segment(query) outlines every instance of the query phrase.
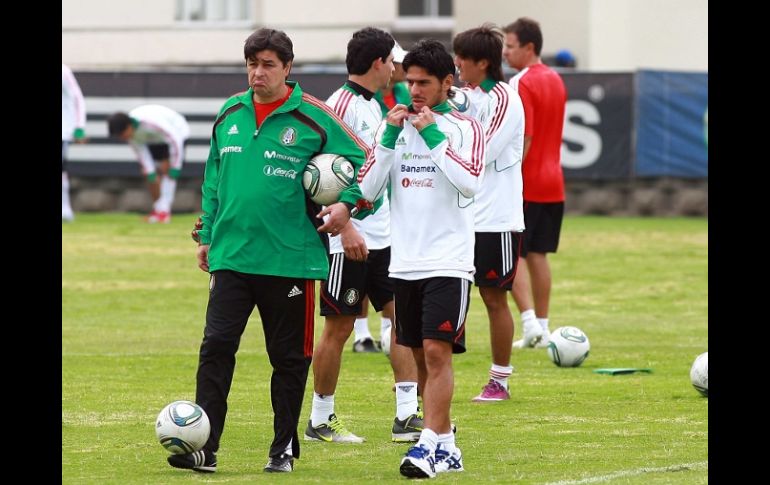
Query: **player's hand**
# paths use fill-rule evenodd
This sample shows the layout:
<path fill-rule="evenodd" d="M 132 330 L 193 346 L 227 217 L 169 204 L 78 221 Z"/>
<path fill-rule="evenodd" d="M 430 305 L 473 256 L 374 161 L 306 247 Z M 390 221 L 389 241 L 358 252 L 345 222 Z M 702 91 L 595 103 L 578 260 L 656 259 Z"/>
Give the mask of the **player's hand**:
<path fill-rule="evenodd" d="M 198 266 L 202 271 L 207 272 L 209 271 L 208 255 L 209 253 L 209 244 L 199 245 L 197 249 L 196 255 Z"/>
<path fill-rule="evenodd" d="M 368 249 L 365 240 L 355 228 L 352 222 L 349 221 L 340 232 L 341 241 L 346 258 L 355 261 L 365 261 L 368 254 Z"/>
<path fill-rule="evenodd" d="M 386 118 L 388 124 L 399 127 L 403 127 L 403 122 L 408 116 L 408 109 L 406 105 L 401 104 L 397 104 L 387 113 Z"/>
<path fill-rule="evenodd" d="M 417 114 L 416 118 L 411 121 L 414 127 L 419 131 L 431 124 L 436 122 L 431 111 L 427 106 L 423 106 L 420 113 Z"/>
<path fill-rule="evenodd" d="M 200 215 L 195 223 L 194 228 L 191 232 L 191 237 L 196 243 L 200 244 L 200 238 L 199 231 L 203 229 L 202 217 L 201 219 Z"/>
<path fill-rule="evenodd" d="M 322 220 L 324 216 L 329 215 L 328 219 L 316 230 L 319 232 L 326 232 L 333 236 L 337 236 L 349 221 L 350 215 L 348 208 L 342 202 L 338 202 L 325 207 L 316 217 Z"/>

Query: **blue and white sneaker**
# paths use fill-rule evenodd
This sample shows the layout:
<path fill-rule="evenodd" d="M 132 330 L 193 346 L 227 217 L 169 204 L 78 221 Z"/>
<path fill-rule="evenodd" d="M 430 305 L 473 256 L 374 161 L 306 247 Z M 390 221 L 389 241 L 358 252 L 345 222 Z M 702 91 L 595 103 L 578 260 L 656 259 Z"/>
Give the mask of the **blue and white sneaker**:
<path fill-rule="evenodd" d="M 434 457 L 432 451 L 420 445 L 420 446 L 411 446 L 402 460 L 400 466 L 400 473 L 404 476 L 411 478 L 435 478 L 436 472 L 434 465 Z"/>
<path fill-rule="evenodd" d="M 460 472 L 464 471 L 462 459 L 462 454 L 459 448 L 455 447 L 454 451 L 450 453 L 449 451 L 442 449 L 442 445 L 438 444 L 435 453 L 435 462 L 434 467 L 436 473 L 449 472 Z"/>

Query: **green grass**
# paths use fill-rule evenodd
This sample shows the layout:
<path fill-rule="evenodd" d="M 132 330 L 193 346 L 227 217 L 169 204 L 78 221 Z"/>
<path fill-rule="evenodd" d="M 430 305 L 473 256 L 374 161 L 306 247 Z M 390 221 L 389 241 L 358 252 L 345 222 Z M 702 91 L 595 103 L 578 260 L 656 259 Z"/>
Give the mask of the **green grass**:
<path fill-rule="evenodd" d="M 468 352 L 455 358 L 455 390 L 451 413 L 458 427 L 457 443 L 464 453 L 465 473 L 440 475 L 440 482 L 571 483 L 655 484 L 708 482 L 708 402 L 689 385 L 689 369 L 695 357 L 708 348 L 708 222 L 704 219 L 566 218 L 559 252 L 550 258 L 554 278 L 550 328 L 571 324 L 584 330 L 591 340 L 591 354 L 580 368 L 562 369 L 553 365 L 543 350 L 513 350 L 512 400 L 488 405 L 469 402 L 486 381 L 490 360 L 486 314 L 475 289 L 465 335 Z M 353 354 L 347 344 L 335 407 L 350 429 L 368 439 L 364 445 L 334 445 L 302 442 L 302 455 L 293 474 L 278 477 L 262 474 L 272 436 L 269 384 L 270 367 L 256 310 L 242 338 L 216 474 L 201 475 L 167 466 L 166 452 L 154 438 L 154 418 L 164 405 L 176 399 L 194 399 L 196 366 L 207 300 L 208 276 L 196 268 L 193 242 L 188 238 L 195 216 L 178 214 L 170 225 L 146 225 L 134 214 L 78 214 L 76 222 L 62 225 L 62 483 L 247 483 L 269 479 L 286 483 L 403 481 L 397 466 L 406 447 L 389 442 L 395 407 L 390 366 L 382 354 Z M 651 375 L 606 376 L 591 372 L 600 367 L 651 367 Z M 305 395 L 300 434 L 308 418 L 312 392 L 312 370 Z M 316 317 L 317 337 L 324 320 Z M 516 313 L 517 335 L 521 324 Z"/>

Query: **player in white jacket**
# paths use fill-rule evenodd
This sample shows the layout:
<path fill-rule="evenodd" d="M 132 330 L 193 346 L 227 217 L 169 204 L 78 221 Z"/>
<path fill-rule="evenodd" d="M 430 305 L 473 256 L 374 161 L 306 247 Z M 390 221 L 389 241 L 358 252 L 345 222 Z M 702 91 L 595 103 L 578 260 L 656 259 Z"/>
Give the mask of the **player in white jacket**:
<path fill-rule="evenodd" d="M 69 181 L 66 169 L 67 151 L 69 142 L 83 143 L 86 141 L 85 134 L 86 111 L 84 98 L 78 83 L 69 67 L 62 63 L 62 221 L 68 222 L 74 220 L 74 214 L 71 207 L 69 192 Z"/>
<path fill-rule="evenodd" d="M 514 330 L 514 324 L 506 295 L 511 291 L 519 257 L 520 239 L 524 230 L 521 163 L 523 150 L 524 122 L 523 106 L 518 94 L 504 79 L 502 71 L 502 34 L 495 32 L 490 24 L 458 33 L 452 43 L 460 79 L 468 84 L 463 90 L 469 101 L 467 114 L 480 121 L 484 128 L 487 145 L 487 157 L 484 182 L 475 199 L 475 282 L 486 308 L 489 320 L 492 363 L 489 373 L 489 380 L 479 395 L 472 399 L 476 402 L 490 402 L 510 399 L 508 380 L 513 370 L 510 361 Z"/>
<path fill-rule="evenodd" d="M 452 57 L 438 40 L 421 40 L 406 56 L 403 63 L 413 103 L 410 107 L 398 104 L 388 113 L 382 138 L 359 173 L 358 182 L 366 200 L 375 201 L 391 185 L 391 254 L 390 275 L 394 280 L 397 342 L 412 348 L 418 366 L 425 370 L 427 376 L 423 396 L 425 426 L 416 445 L 409 449 L 400 466 L 400 474 L 411 477 L 431 478 L 446 465 L 436 464 L 437 451 L 446 451 L 445 457 L 452 457 L 452 471 L 462 471 L 462 457 L 455 444 L 450 421 L 450 407 L 453 390 L 452 354 L 465 352 L 465 324 L 474 269 L 474 222 L 473 197 L 481 187 L 485 156 L 485 142 L 481 125 L 475 120 L 453 110 L 447 101 L 455 70 Z"/>
<path fill-rule="evenodd" d="M 190 128 L 184 116 L 169 108 L 159 105 L 144 105 L 133 109 L 128 113 L 118 112 L 110 116 L 107 121 L 110 135 L 128 143 L 136 153 L 142 168 L 142 173 L 147 179 L 154 203 L 152 212 L 146 220 L 151 223 L 170 223 L 170 215 L 176 187 L 176 182 L 181 172 L 184 156 L 185 143 L 190 134 Z M 159 178 L 157 172 L 161 172 Z"/>
<path fill-rule="evenodd" d="M 368 295 L 377 312 L 382 310 L 384 316 L 393 319 L 393 283 L 388 273 L 390 258 L 390 215 L 387 195 L 376 212 L 362 220 L 351 220 L 340 232 L 340 236 L 330 237 L 330 268 L 328 280 L 321 283 L 321 313 L 325 318 L 323 332 L 314 350 L 313 359 L 314 390 L 310 420 L 305 430 L 304 439 L 326 442 L 361 443 L 364 439 L 348 431 L 334 411 L 335 395 L 344 345 L 351 333 L 356 317 L 361 311 L 362 299 Z M 346 63 L 349 74 L 347 82 L 330 96 L 326 102 L 367 146 L 373 146 L 381 120 L 380 107 L 373 94 L 388 83 L 394 68 L 392 64 L 394 41 L 391 35 L 379 29 L 368 27 L 354 33 L 347 47 Z M 397 441 L 416 441 L 422 429 L 422 420 L 417 414 L 417 368 L 410 349 L 399 345 L 392 345 L 391 362 L 395 378 L 397 408 L 392 430 L 392 440 Z"/>

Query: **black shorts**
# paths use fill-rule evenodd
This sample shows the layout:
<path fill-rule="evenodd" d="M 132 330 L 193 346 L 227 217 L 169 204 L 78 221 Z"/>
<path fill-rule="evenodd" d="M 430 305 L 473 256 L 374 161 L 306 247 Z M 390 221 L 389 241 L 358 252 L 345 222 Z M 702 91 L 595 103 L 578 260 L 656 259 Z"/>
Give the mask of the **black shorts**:
<path fill-rule="evenodd" d="M 321 282 L 320 288 L 321 299 L 320 312 L 321 316 L 334 315 L 357 315 L 361 313 L 362 307 L 362 299 L 367 296 L 377 312 L 381 311 L 385 304 L 393 300 L 393 280 L 389 277 L 390 247 L 378 250 L 370 250 L 366 262 L 353 261 L 346 258 L 343 252 L 329 255 L 330 268 L 328 280 Z"/>
<path fill-rule="evenodd" d="M 564 211 L 564 202 L 548 203 L 543 203 L 524 201 L 524 211 L 525 231 L 520 253 L 520 257 L 526 257 L 529 251 L 540 253 L 556 253 L 558 247 Z"/>
<path fill-rule="evenodd" d="M 396 326 L 396 342 L 407 347 L 418 348 L 423 347 L 423 339 L 429 339 L 447 341 L 453 343 L 453 353 L 465 353 L 465 325 L 470 297 L 470 282 L 464 278 L 435 277 L 411 281 L 394 278 Z"/>
<path fill-rule="evenodd" d="M 170 153 L 168 144 L 164 143 L 160 143 L 156 144 L 148 144 L 147 147 L 153 159 L 156 163 L 161 161 L 170 159 Z"/>
<path fill-rule="evenodd" d="M 518 262 L 522 237 L 522 233 L 509 231 L 496 233 L 486 232 L 475 232 L 474 262 L 476 271 L 474 277 L 476 286 L 482 287 L 494 287 L 511 290 Z"/>

